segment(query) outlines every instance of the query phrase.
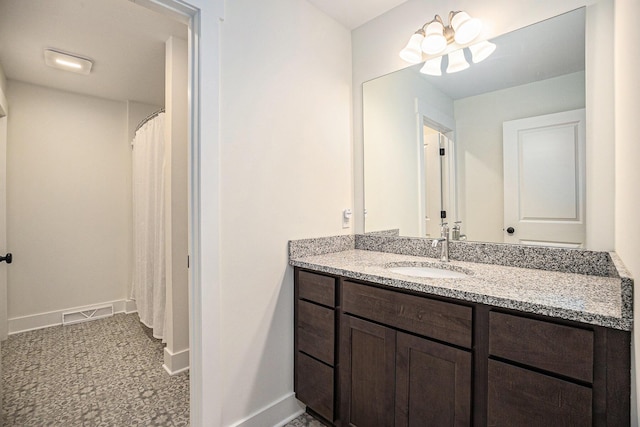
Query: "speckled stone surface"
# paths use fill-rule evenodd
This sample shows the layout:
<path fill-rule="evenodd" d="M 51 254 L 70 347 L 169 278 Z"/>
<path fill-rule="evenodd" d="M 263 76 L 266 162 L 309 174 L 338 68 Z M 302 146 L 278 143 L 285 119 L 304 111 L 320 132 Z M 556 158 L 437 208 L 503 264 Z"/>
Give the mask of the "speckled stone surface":
<path fill-rule="evenodd" d="M 354 235 L 344 235 L 340 236 L 336 236 L 295 240 L 289 241 L 289 259 L 315 255 L 319 255 L 334 252 L 339 252 L 355 248 L 355 239 Z"/>
<path fill-rule="evenodd" d="M 449 256 L 451 260 L 527 268 L 610 277 L 616 275 L 616 269 L 608 253 L 588 250 L 547 247 L 474 242 L 449 241 Z M 428 257 L 439 258 L 441 251 L 440 246 L 432 248 L 432 240 L 423 238 L 397 237 L 375 234 L 355 235 L 355 249 Z"/>
<path fill-rule="evenodd" d="M 625 269 L 619 269 L 615 275 L 611 273 L 620 263 L 616 256 L 611 257 L 605 253 L 613 267 L 607 265 L 608 278 L 604 274 L 590 275 L 460 261 L 442 263 L 432 258 L 368 250 L 350 249 L 337 252 L 290 258 L 290 265 L 380 284 L 392 287 L 420 292 L 571 320 L 624 330 L 632 330 L 632 281 Z M 469 275 L 465 278 L 437 279 L 414 277 L 393 273 L 386 269 L 390 266 L 403 266 L 408 265 L 432 266 L 465 272 Z"/>
<path fill-rule="evenodd" d="M 373 235 L 392 236 L 399 237 L 400 231 L 400 229 L 391 229 L 387 230 L 383 230 L 365 233 L 368 234 Z"/>

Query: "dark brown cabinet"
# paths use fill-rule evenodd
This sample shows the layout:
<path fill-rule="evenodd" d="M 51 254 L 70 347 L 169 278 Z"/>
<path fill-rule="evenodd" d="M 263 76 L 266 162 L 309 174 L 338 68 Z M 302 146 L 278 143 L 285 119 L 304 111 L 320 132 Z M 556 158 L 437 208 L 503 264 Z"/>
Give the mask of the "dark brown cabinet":
<path fill-rule="evenodd" d="M 370 322 L 345 315 L 342 319 L 341 364 L 341 391 L 342 395 L 341 416 L 342 425 L 362 427 L 379 426 L 393 426 L 394 410 L 395 360 L 396 333 L 393 329 Z"/>
<path fill-rule="evenodd" d="M 296 350 L 295 381 L 296 397 L 332 425 L 361 427 L 414 426 L 552 426 L 630 426 L 630 332 L 530 314 L 479 304 L 423 295 L 303 270 L 296 268 L 295 343 Z"/>
<path fill-rule="evenodd" d="M 471 352 L 410 335 L 398 332 L 397 337 L 396 366 L 396 384 L 395 425 L 404 427 L 409 426 L 469 426 L 471 422 Z"/>
<path fill-rule="evenodd" d="M 345 362 L 341 365 L 342 418 L 343 425 L 363 427 L 372 426 L 469 426 L 471 413 L 471 356 L 470 352 L 397 331 L 391 328 L 346 315 L 342 319 L 341 359 Z"/>
<path fill-rule="evenodd" d="M 512 426 L 516 425 L 539 426 L 629 426 L 628 387 L 629 373 L 627 364 L 629 360 L 628 333 L 604 328 L 584 326 L 571 326 L 550 321 L 494 311 L 489 313 L 489 340 L 487 426 Z M 617 348 L 624 349 L 615 357 L 612 352 Z M 623 390 L 624 398 L 613 397 Z"/>
<path fill-rule="evenodd" d="M 295 359 L 294 386 L 297 398 L 304 403 L 313 411 L 328 421 L 333 422 L 335 417 L 336 356 L 336 325 L 336 278 L 305 271 L 296 270 L 295 287 Z"/>
<path fill-rule="evenodd" d="M 489 360 L 488 415 L 488 426 L 513 426 L 548 427 L 554 426 L 579 427 L 592 425 L 592 391 L 590 387 L 577 384 L 494 360 Z"/>
<path fill-rule="evenodd" d="M 472 347 L 472 311 L 470 307 L 400 293 L 344 280 L 342 284 L 342 306 L 340 351 L 342 400 L 340 405 L 342 425 L 363 427 L 378 426 L 469 426 L 471 419 L 471 352 L 432 340 L 437 339 L 464 346 Z M 356 314 L 367 319 L 355 318 Z M 402 332 L 418 333 L 422 336 Z"/>
<path fill-rule="evenodd" d="M 556 323 L 496 312 L 491 312 L 489 316 L 489 351 L 490 355 L 542 370 L 590 383 L 593 381 L 594 332 L 591 330 L 561 325 Z"/>

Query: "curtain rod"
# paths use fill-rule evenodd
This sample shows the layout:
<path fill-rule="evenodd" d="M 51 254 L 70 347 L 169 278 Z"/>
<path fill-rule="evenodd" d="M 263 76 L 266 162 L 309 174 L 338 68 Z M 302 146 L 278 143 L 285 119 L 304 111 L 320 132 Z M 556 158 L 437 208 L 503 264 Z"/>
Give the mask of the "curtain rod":
<path fill-rule="evenodd" d="M 165 108 L 164 107 L 160 109 L 149 115 L 139 123 L 135 130 L 134 134 L 145 124 L 150 120 L 154 118 L 160 114 L 161 113 L 165 112 Z"/>

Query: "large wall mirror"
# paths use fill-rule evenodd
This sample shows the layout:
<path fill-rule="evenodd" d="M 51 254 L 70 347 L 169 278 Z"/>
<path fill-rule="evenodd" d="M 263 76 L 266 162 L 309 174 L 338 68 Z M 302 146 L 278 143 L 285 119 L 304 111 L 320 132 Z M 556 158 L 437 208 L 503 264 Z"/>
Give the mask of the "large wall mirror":
<path fill-rule="evenodd" d="M 457 223 L 463 240 L 575 247 L 585 247 L 585 7 L 492 39 L 497 48 L 491 57 L 480 63 L 472 64 L 470 52 L 465 51 L 471 67 L 461 72 L 432 76 L 419 73 L 422 63 L 367 82 L 363 86 L 365 232 L 399 229 L 402 236 L 425 237 L 439 236 L 442 215 L 452 228 Z"/>

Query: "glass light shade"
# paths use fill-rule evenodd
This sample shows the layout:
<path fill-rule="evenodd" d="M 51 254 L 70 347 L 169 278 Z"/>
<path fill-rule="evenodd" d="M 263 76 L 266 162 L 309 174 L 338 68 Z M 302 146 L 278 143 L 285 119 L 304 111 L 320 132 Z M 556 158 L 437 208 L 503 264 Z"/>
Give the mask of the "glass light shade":
<path fill-rule="evenodd" d="M 483 41 L 470 46 L 469 48 L 472 54 L 472 59 L 473 63 L 478 63 L 489 57 L 496 49 L 496 45 L 488 41 Z"/>
<path fill-rule="evenodd" d="M 441 64 L 442 58 L 440 55 L 439 57 L 433 58 L 426 61 L 423 66 L 420 70 L 421 73 L 434 76 L 442 76 L 441 68 Z"/>
<path fill-rule="evenodd" d="M 416 64 L 422 61 L 422 53 L 421 46 L 424 36 L 422 33 L 414 33 L 411 37 L 408 43 L 404 49 L 399 54 L 402 59 L 407 62 L 414 64 Z"/>
<path fill-rule="evenodd" d="M 443 25 L 439 21 L 434 21 L 429 24 L 426 29 L 425 33 L 425 37 L 422 43 L 422 49 L 425 53 L 430 54 L 436 54 L 440 53 L 445 50 L 447 45 L 447 41 L 443 33 L 444 29 Z"/>
<path fill-rule="evenodd" d="M 455 32 L 454 40 L 459 44 L 466 44 L 477 38 L 482 29 L 482 24 L 480 20 L 475 18 L 471 18 L 466 12 L 458 12 L 452 17 L 451 25 Z"/>
<path fill-rule="evenodd" d="M 449 63 L 446 72 L 449 73 L 453 73 L 461 71 L 470 67 L 464 56 L 463 48 L 458 50 L 448 53 Z"/>

